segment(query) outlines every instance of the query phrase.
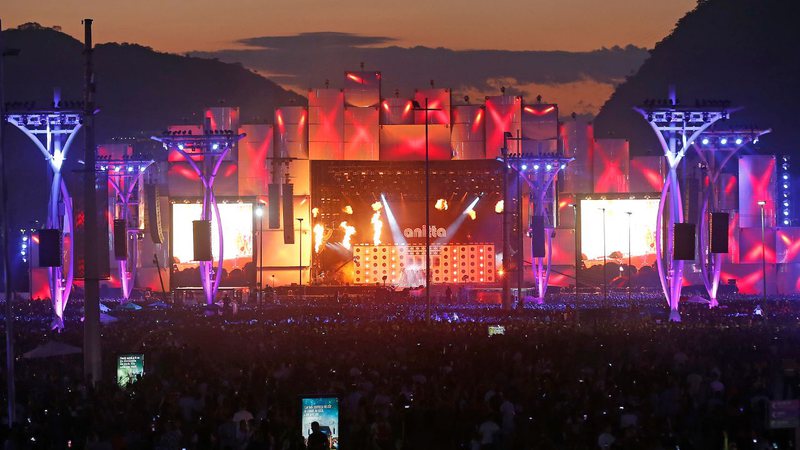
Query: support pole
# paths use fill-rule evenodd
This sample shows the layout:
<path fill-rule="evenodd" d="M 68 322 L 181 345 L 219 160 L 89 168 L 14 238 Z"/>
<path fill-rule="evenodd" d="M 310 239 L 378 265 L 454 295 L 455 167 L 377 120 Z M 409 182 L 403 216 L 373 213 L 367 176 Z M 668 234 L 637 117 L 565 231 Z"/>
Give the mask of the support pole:
<path fill-rule="evenodd" d="M 84 306 L 85 310 L 84 333 L 84 375 L 92 385 L 102 380 L 102 374 L 100 336 L 99 282 L 98 265 L 98 255 L 94 243 L 94 239 L 98 238 L 97 203 L 95 192 L 96 179 L 95 164 L 96 163 L 94 117 L 94 92 L 95 88 L 92 55 L 93 51 L 92 34 L 92 19 L 84 19 L 85 43 L 85 81 L 84 102 L 85 106 L 84 117 L 85 137 L 84 160 L 85 164 L 84 179 L 85 225 L 84 253 L 85 263 L 85 293 Z"/>
<path fill-rule="evenodd" d="M 425 116 L 425 231 L 425 288 L 426 310 L 426 321 L 429 325 L 431 321 L 430 274 L 430 197 L 429 192 L 430 188 L 429 139 L 428 123 L 429 121 L 429 110 L 428 97 L 426 97 L 424 106 Z"/>
<path fill-rule="evenodd" d="M 9 223 L 7 173 L 5 149 L 5 121 L 4 76 L 4 69 L 5 47 L 2 35 L 2 23 L 0 20 L 0 175 L 2 179 L 0 196 L 2 200 L 2 220 L 3 276 L 5 300 L 5 320 L 7 399 L 8 428 L 11 428 L 16 420 L 15 375 L 15 360 L 13 334 L 14 319 L 11 284 L 12 279 L 10 257 L 9 235 L 10 229 Z"/>
<path fill-rule="evenodd" d="M 502 170 L 503 176 L 503 208 L 502 212 L 503 242 L 503 253 L 502 266 L 503 270 L 502 289 L 502 297 L 503 307 L 506 311 L 511 309 L 509 273 L 510 252 L 509 243 L 508 217 L 509 195 L 508 191 L 509 173 L 507 140 L 504 134 L 504 145 L 501 150 L 503 158 L 502 162 L 503 166 Z"/>

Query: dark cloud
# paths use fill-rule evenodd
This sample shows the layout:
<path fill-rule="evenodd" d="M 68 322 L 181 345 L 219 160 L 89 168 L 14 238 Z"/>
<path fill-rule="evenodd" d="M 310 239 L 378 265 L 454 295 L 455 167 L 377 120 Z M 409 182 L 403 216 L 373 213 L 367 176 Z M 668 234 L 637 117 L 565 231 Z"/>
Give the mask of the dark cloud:
<path fill-rule="evenodd" d="M 332 32 L 308 32 L 295 35 L 283 36 L 266 36 L 243 39 L 237 42 L 249 46 L 282 51 L 301 50 L 308 48 L 325 48 L 329 49 L 339 47 L 357 47 L 370 46 L 390 43 L 395 40 L 393 38 L 381 36 L 367 36 L 348 33 Z"/>
<path fill-rule="evenodd" d="M 362 61 L 367 69 L 383 71 L 383 95 L 389 95 L 398 88 L 402 95 L 408 95 L 415 88 L 428 87 L 430 80 L 435 80 L 437 86 L 453 88 L 455 94 L 498 94 L 498 82 L 515 92 L 531 95 L 524 87 L 570 85 L 574 90 L 576 84 L 600 85 L 611 87 L 636 71 L 648 55 L 648 50 L 631 46 L 583 52 L 549 51 L 460 50 L 419 46 L 408 48 L 385 44 L 392 42 L 393 38 L 342 33 L 305 33 L 291 36 L 269 36 L 246 39 L 240 42 L 257 48 L 211 52 L 195 52 L 195 56 L 211 57 L 230 62 L 238 62 L 284 85 L 302 89 L 323 85 L 326 80 L 331 80 L 331 86 L 338 86 L 346 70 L 357 70 Z M 603 104 L 605 98 L 591 98 L 592 105 Z M 599 105 L 589 108 L 595 111 Z"/>

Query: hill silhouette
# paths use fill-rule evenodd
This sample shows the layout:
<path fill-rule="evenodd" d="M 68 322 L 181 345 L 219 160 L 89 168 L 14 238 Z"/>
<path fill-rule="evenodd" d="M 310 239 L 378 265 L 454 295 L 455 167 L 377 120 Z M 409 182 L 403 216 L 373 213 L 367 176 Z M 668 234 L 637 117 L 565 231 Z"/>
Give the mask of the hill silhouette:
<path fill-rule="evenodd" d="M 97 103 L 101 111 L 97 118 L 97 143 L 105 143 L 118 136 L 146 138 L 172 124 L 201 123 L 202 108 L 222 104 L 241 107 L 243 122 L 272 122 L 273 108 L 282 104 L 305 103 L 304 98 L 237 64 L 225 63 L 215 60 L 161 53 L 140 45 L 109 43 L 97 45 L 95 52 L 95 68 L 97 83 Z M 81 100 L 83 95 L 83 44 L 69 35 L 33 23 L 2 32 L 7 47 L 21 50 L 19 55 L 5 57 L 6 101 L 35 101 L 42 107 L 50 107 L 54 87 L 60 87 L 63 101 Z M 49 186 L 45 162 L 29 140 L 12 126 L 7 126 L 6 141 L 10 179 L 10 203 L 12 224 L 18 227 L 25 226 L 33 219 L 44 220 Z M 68 174 L 79 168 L 78 161 L 83 155 L 83 135 L 82 131 L 72 148 L 64 169 Z"/>
<path fill-rule="evenodd" d="M 773 129 L 773 133 L 762 139 L 761 146 L 766 152 L 789 153 L 797 151 L 800 134 L 796 109 L 800 103 L 800 53 L 795 46 L 800 40 L 800 9 L 794 0 L 708 0 L 699 2 L 696 8 L 678 21 L 672 33 L 656 45 L 637 73 L 620 85 L 602 108 L 595 121 L 596 136 L 612 135 L 630 138 L 632 153 L 661 152 L 652 130 L 632 108 L 647 98 L 666 98 L 669 85 L 675 85 L 681 103 L 693 105 L 695 99 L 727 99 L 744 109 L 735 113 L 727 123 L 721 123 L 719 127 L 740 126 L 756 126 Z"/>

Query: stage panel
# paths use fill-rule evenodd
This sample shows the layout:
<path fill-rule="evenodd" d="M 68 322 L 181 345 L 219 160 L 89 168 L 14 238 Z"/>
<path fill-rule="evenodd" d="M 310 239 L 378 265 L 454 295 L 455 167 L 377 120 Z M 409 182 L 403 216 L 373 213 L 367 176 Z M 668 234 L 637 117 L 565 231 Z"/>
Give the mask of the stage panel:
<path fill-rule="evenodd" d="M 274 135 L 275 141 L 274 155 L 283 158 L 291 158 L 308 159 L 309 155 L 308 143 L 309 139 L 308 132 L 308 112 L 305 107 L 299 106 L 285 106 L 274 109 Z"/>
<path fill-rule="evenodd" d="M 241 129 L 247 136 L 239 141 L 238 196 L 255 196 L 266 195 L 266 181 L 269 177 L 267 167 L 267 157 L 272 157 L 273 133 L 273 125 L 243 125 Z"/>
<path fill-rule="evenodd" d="M 763 283 L 762 268 L 761 264 L 723 264 L 720 280 L 720 284 L 726 284 L 735 279 L 735 283 L 740 293 L 748 295 L 760 295 L 763 291 Z M 773 295 L 777 294 L 776 272 L 776 264 L 766 264 L 767 279 L 767 295 Z"/>
<path fill-rule="evenodd" d="M 419 103 L 420 107 L 425 108 L 425 99 L 428 98 L 428 109 L 439 109 L 434 111 L 428 111 L 428 124 L 450 125 L 451 121 L 451 93 L 450 89 L 431 88 L 429 89 L 420 89 L 415 91 L 414 99 Z M 414 111 L 414 123 L 419 124 L 425 124 L 425 111 Z"/>
<path fill-rule="evenodd" d="M 579 208 L 580 224 L 581 252 L 584 258 L 583 263 L 588 267 L 603 263 L 603 246 L 604 242 L 603 231 L 603 207 L 605 210 L 605 244 L 607 261 L 627 264 L 629 252 L 631 257 L 632 265 L 638 268 L 655 264 L 655 239 L 657 223 L 658 199 L 633 199 L 622 198 L 618 199 L 581 199 Z M 629 218 L 630 220 L 630 253 L 628 250 L 628 240 Z M 627 212 L 631 212 L 630 219 Z"/>
<path fill-rule="evenodd" d="M 344 92 L 338 89 L 314 89 L 309 91 L 309 159 L 342 159 L 344 152 Z"/>
<path fill-rule="evenodd" d="M 424 160 L 426 143 L 424 125 L 381 125 L 380 130 L 380 160 L 387 161 L 410 160 Z M 451 160 L 450 141 L 450 129 L 445 125 L 428 125 L 428 144 L 429 160 Z"/>
<path fill-rule="evenodd" d="M 777 262 L 781 264 L 796 263 L 800 263 L 800 227 L 782 227 L 776 229 L 776 252 Z"/>
<path fill-rule="evenodd" d="M 602 138 L 594 141 L 593 164 L 594 193 L 629 193 L 629 142 L 625 139 L 620 139 Z"/>
<path fill-rule="evenodd" d="M 381 73 L 377 71 L 349 71 L 345 73 L 344 82 L 344 98 L 347 106 L 362 107 L 370 107 L 377 106 L 380 100 Z"/>
<path fill-rule="evenodd" d="M 494 159 L 500 156 L 504 141 L 503 137 L 505 132 L 510 132 L 515 138 L 521 131 L 521 97 L 517 96 L 494 96 L 486 98 L 485 105 L 486 118 L 485 119 L 485 150 L 486 158 L 490 159 Z M 508 142 L 509 152 L 519 153 L 522 149 L 516 145 L 516 141 Z"/>
<path fill-rule="evenodd" d="M 533 104 L 531 105 L 524 105 L 522 109 L 522 138 L 528 140 L 557 140 L 558 136 L 558 108 L 556 104 Z"/>
<path fill-rule="evenodd" d="M 563 186 L 563 192 L 580 193 L 591 193 L 593 188 L 592 169 L 593 147 L 594 141 L 592 123 L 584 118 L 566 119 L 562 126 L 561 135 L 565 156 L 575 158 L 564 171 Z"/>
<path fill-rule="evenodd" d="M 392 97 L 385 99 L 381 102 L 381 125 L 410 125 L 414 124 L 414 113 L 412 101 L 408 99 Z"/>
<path fill-rule="evenodd" d="M 379 112 L 377 107 L 358 108 L 349 106 L 345 108 L 345 132 L 344 155 L 344 160 L 377 160 L 379 157 Z"/>
<path fill-rule="evenodd" d="M 761 228 L 744 227 L 739 229 L 739 264 L 753 264 L 762 262 L 762 248 L 763 248 L 767 264 L 774 264 L 776 261 L 775 245 L 776 241 L 776 229 L 767 227 L 764 231 L 764 241 L 762 246 L 762 232 Z"/>
<path fill-rule="evenodd" d="M 630 192 L 635 193 L 648 193 L 659 192 L 663 189 L 664 178 L 666 171 L 665 160 L 663 156 L 637 156 L 630 159 Z"/>
<path fill-rule="evenodd" d="M 568 266 L 570 265 L 574 266 L 576 254 L 575 251 L 575 230 L 563 228 L 557 229 L 552 229 L 548 228 L 547 232 L 553 231 L 554 235 L 552 241 L 552 265 Z M 546 251 L 549 255 L 551 248 L 546 246 Z M 530 247 L 527 251 L 530 252 Z"/>
<path fill-rule="evenodd" d="M 485 135 L 484 124 L 484 118 L 485 112 L 482 106 L 478 105 L 459 105 L 453 106 L 452 113 L 451 146 L 453 159 L 481 159 L 485 158 L 485 150 L 484 139 Z"/>
<path fill-rule="evenodd" d="M 775 227 L 775 207 L 774 196 L 776 185 L 776 161 L 774 155 L 744 155 L 739 157 L 739 190 L 738 203 L 740 215 L 740 223 L 743 228 L 760 227 L 762 208 L 757 202 L 761 201 L 766 202 L 763 209 L 766 227 Z"/>

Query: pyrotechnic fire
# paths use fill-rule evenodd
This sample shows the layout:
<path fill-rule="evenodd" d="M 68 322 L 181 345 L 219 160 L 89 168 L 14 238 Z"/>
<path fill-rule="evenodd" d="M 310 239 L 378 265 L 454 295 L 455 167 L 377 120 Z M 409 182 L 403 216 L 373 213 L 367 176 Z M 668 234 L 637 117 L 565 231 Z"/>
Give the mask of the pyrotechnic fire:
<path fill-rule="evenodd" d="M 465 212 L 471 219 L 471 220 L 475 220 L 477 215 L 475 211 L 472 209 L 470 209 Z"/>
<path fill-rule="evenodd" d="M 353 214 L 353 210 L 351 206 L 350 205 L 346 205 L 343 209 L 343 212 L 346 214 L 352 215 Z"/>
<path fill-rule="evenodd" d="M 373 227 L 373 244 L 376 245 L 382 244 L 380 238 L 383 225 L 380 215 L 380 210 L 382 209 L 382 205 L 379 201 L 372 204 L 372 208 L 374 213 L 371 219 L 371 223 Z"/>
<path fill-rule="evenodd" d="M 495 212 L 499 214 L 504 212 L 504 200 L 499 200 L 495 205 L 495 209 L 494 207 Z"/>
<path fill-rule="evenodd" d="M 317 218 L 319 213 L 319 209 L 315 207 L 316 208 L 312 208 L 312 216 L 313 218 Z"/>
<path fill-rule="evenodd" d="M 441 198 L 436 201 L 435 205 L 435 209 L 440 210 L 447 210 L 449 206 L 447 201 Z"/>
<path fill-rule="evenodd" d="M 319 223 L 314 225 L 313 229 L 314 239 L 314 244 L 315 252 L 318 253 L 322 244 L 324 231 L 324 227 Z"/>
<path fill-rule="evenodd" d="M 346 221 L 342 221 L 340 226 L 344 231 L 344 236 L 342 240 L 342 246 L 347 249 L 351 249 L 351 244 L 350 240 L 352 235 L 355 234 L 356 230 L 354 226 L 348 225 Z"/>

